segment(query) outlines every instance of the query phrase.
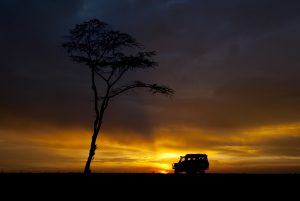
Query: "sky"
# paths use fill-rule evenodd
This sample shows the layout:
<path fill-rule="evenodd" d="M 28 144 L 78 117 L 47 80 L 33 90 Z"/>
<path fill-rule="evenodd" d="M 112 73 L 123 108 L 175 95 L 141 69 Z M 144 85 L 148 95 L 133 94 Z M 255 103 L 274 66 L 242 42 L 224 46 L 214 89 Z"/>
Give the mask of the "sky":
<path fill-rule="evenodd" d="M 106 22 L 114 29 L 129 33 L 145 46 L 145 50 L 153 50 L 157 52 L 156 60 L 160 65 L 155 69 L 132 73 L 129 78 L 167 84 L 177 92 L 173 97 L 153 96 L 140 90 L 120 97 L 112 102 L 106 113 L 102 130 L 97 143 L 98 147 L 91 169 L 97 172 L 172 172 L 171 163 L 178 162 L 179 156 L 189 153 L 207 153 L 210 163 L 209 172 L 284 173 L 300 173 L 300 56 L 300 2 L 296 0 L 163 0 L 59 0 L 27 0 L 0 0 L 0 22 L 2 26 L 0 34 L 0 171 L 4 172 L 43 171 L 57 172 L 82 171 L 87 158 L 94 115 L 89 71 L 85 66 L 73 63 L 61 47 L 65 36 L 74 25 L 93 18 Z"/>

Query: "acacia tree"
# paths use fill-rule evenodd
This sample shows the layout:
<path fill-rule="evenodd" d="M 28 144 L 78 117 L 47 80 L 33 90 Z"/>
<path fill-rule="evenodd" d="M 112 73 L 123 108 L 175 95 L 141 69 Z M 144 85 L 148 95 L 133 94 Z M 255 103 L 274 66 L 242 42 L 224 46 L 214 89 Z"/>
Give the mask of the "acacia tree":
<path fill-rule="evenodd" d="M 96 142 L 102 123 L 105 112 L 111 100 L 112 99 L 124 93 L 137 88 L 145 88 L 153 94 L 160 94 L 171 95 L 175 92 L 166 86 L 162 85 L 145 83 L 141 81 L 136 81 L 126 84 L 120 84 L 123 77 L 127 75 L 128 72 L 140 69 L 148 69 L 156 67 L 157 63 L 152 59 L 156 52 L 150 51 L 152 52 L 143 51 L 142 45 L 137 42 L 133 37 L 128 34 L 113 30 L 107 24 L 95 19 L 93 19 L 77 25 L 72 29 L 66 37 L 66 41 L 62 46 L 66 49 L 68 54 L 74 62 L 86 65 L 89 69 L 91 73 L 91 87 L 93 92 L 94 100 L 93 98 L 95 117 L 93 127 L 93 133 L 91 141 L 89 153 L 83 173 L 87 174 L 91 172 L 90 165 L 93 159 L 97 147 Z M 98 82 L 97 81 L 98 79 L 102 81 L 101 85 L 102 93 L 99 92 Z"/>

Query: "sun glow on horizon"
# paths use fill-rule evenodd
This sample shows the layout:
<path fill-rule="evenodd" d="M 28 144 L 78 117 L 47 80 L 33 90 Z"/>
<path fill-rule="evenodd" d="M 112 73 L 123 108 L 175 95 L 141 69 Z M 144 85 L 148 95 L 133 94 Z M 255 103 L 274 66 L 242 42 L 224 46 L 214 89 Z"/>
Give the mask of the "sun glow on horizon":
<path fill-rule="evenodd" d="M 300 161 L 300 157 L 296 156 L 285 156 L 264 152 L 263 148 L 260 144 L 279 138 L 284 135 L 297 136 L 300 129 L 300 124 L 292 124 L 261 127 L 255 129 L 242 131 L 237 135 L 230 135 L 225 139 L 203 134 L 192 129 L 184 131 L 181 129 L 180 135 L 165 129 L 161 132 L 155 133 L 153 142 L 147 141 L 141 143 L 141 139 L 135 140 L 134 135 L 131 140 L 124 142 L 110 133 L 102 133 L 98 141 L 98 148 L 91 168 L 96 172 L 147 172 L 168 173 L 172 172 L 172 164 L 178 161 L 180 156 L 190 153 L 206 153 L 210 162 L 210 167 L 209 172 L 222 172 L 239 171 L 244 172 L 259 171 L 271 164 L 277 165 L 280 171 L 285 171 L 285 167 L 293 166 L 297 169 L 297 165 Z M 7 155 L 18 154 L 23 154 L 21 161 L 19 157 L 7 158 L 5 165 L 2 161 L 1 167 L 3 171 L 81 171 L 84 165 L 89 150 L 90 136 L 90 132 L 85 130 L 60 130 L 41 135 L 34 133 L 24 133 L 29 136 L 26 140 L 17 138 L 17 133 L 10 132 L 1 133 L 0 143 L 1 147 L 1 152 Z M 183 132 L 189 133 L 189 138 L 184 138 Z M 209 140 L 209 144 L 205 143 Z"/>

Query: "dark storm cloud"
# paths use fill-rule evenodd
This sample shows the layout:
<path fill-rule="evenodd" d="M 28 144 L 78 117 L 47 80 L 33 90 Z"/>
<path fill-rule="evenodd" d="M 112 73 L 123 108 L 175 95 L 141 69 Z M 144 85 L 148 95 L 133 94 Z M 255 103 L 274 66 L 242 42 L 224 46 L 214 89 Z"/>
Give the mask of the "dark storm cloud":
<path fill-rule="evenodd" d="M 300 75 L 298 54 L 300 45 L 299 11 L 300 7 L 299 1 L 260 0 L 230 1 L 215 0 L 211 1 L 167 0 L 148 1 L 127 0 L 121 1 L 113 0 L 109 1 L 84 0 L 80 1 L 25 1 L 1 1 L 1 23 L 5 28 L 1 33 L 0 89 L 3 96 L 0 101 L 0 128 L 25 128 L 29 125 L 34 128 L 44 124 L 60 127 L 72 127 L 77 126 L 89 128 L 93 117 L 89 85 L 89 75 L 85 68 L 71 63 L 59 46 L 69 28 L 85 19 L 96 17 L 110 24 L 115 28 L 131 33 L 149 49 L 157 50 L 160 68 L 147 74 L 138 73 L 138 77 L 151 81 L 166 83 L 178 91 L 172 100 L 141 95 L 132 98 L 125 96 L 113 103 L 105 120 L 107 131 L 126 131 L 148 135 L 154 128 L 172 124 L 211 129 L 238 128 L 300 120 L 299 105 L 300 87 L 297 79 Z"/>
<path fill-rule="evenodd" d="M 168 102 L 166 101 L 158 103 L 157 107 L 162 106 L 161 110 L 152 111 L 153 116 L 159 116 L 158 121 L 154 124 L 161 126 L 166 125 L 170 125 L 198 127 L 204 129 L 216 129 L 216 130 L 249 128 L 258 126 L 269 125 L 299 121 L 300 115 L 299 111 L 300 91 L 300 84 L 299 80 L 282 80 L 262 78 L 254 79 L 233 80 L 225 83 L 213 91 L 211 96 L 207 97 L 189 98 L 179 98 L 176 100 Z"/>
<path fill-rule="evenodd" d="M 68 1 L 30 1 L 0 1 L 1 16 L 0 21 L 2 25 L 0 54 L 1 54 L 0 66 L 1 72 L 0 86 L 1 94 L 0 107 L 1 113 L 0 117 L 1 121 L 0 128 L 6 127 L 17 129 L 27 127 L 36 127 L 45 124 L 67 124 L 72 112 L 78 117 L 70 119 L 78 123 L 76 119 L 81 118 L 80 112 L 67 107 L 71 102 L 76 105 L 81 104 L 78 98 L 84 96 L 88 102 L 89 100 L 81 90 L 82 85 L 85 89 L 84 78 L 80 77 L 82 73 L 75 68 L 68 68 L 70 64 L 59 46 L 63 36 L 71 25 L 79 20 L 78 14 L 84 2 L 80 0 L 72 1 L 71 5 Z M 64 121 L 62 116 L 68 116 Z"/>

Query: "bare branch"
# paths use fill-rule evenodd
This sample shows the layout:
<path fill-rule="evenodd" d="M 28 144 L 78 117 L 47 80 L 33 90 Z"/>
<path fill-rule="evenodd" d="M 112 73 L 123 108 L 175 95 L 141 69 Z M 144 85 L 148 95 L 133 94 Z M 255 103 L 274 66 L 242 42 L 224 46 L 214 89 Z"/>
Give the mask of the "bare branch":
<path fill-rule="evenodd" d="M 116 68 L 113 68 L 111 71 L 111 72 L 108 78 L 108 85 L 110 85 L 109 82 L 113 76 L 116 70 Z"/>
<path fill-rule="evenodd" d="M 95 73 L 99 76 L 106 82 L 109 80 L 106 78 L 100 73 L 96 70 L 95 69 Z"/>
<path fill-rule="evenodd" d="M 125 69 L 124 67 L 124 69 L 120 71 L 119 75 L 117 77 L 110 85 L 112 87 L 118 82 L 129 69 L 127 66 Z"/>

